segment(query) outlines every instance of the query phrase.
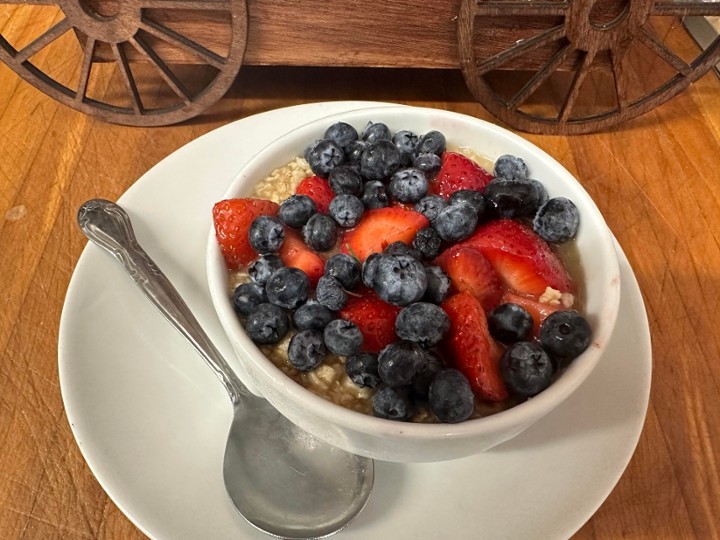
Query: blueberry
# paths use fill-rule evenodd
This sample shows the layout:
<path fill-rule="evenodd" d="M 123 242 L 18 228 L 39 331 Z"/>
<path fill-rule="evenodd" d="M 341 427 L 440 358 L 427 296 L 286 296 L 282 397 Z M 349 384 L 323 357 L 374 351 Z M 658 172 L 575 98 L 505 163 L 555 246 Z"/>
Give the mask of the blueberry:
<path fill-rule="evenodd" d="M 296 328 L 301 331 L 306 330 L 311 330 L 322 331 L 328 323 L 335 318 L 335 313 L 325 306 L 314 300 L 308 300 L 307 302 L 296 309 L 293 314 L 293 322 Z"/>
<path fill-rule="evenodd" d="M 401 241 L 395 241 L 385 247 L 383 251 L 383 255 L 388 255 L 392 256 L 401 255 L 405 255 L 420 260 L 421 256 L 420 253 L 411 246 Z"/>
<path fill-rule="evenodd" d="M 344 122 L 337 122 L 328 127 L 324 134 L 324 139 L 332 140 L 338 146 L 344 149 L 352 143 L 358 140 L 358 132 L 354 127 Z"/>
<path fill-rule="evenodd" d="M 308 297 L 310 289 L 309 281 L 306 275 L 302 270 L 291 267 L 283 267 L 274 272 L 268 280 L 265 286 L 265 291 L 269 302 L 278 306 L 288 309 L 295 309 L 304 302 Z"/>
<path fill-rule="evenodd" d="M 277 252 L 284 240 L 285 236 L 284 228 L 282 222 L 276 218 L 268 216 L 258 216 L 251 224 L 249 231 L 249 237 L 250 245 L 260 254 L 272 253 Z"/>
<path fill-rule="evenodd" d="M 447 201 L 442 197 L 438 195 L 430 195 L 423 198 L 415 205 L 414 209 L 423 214 L 430 222 L 434 221 L 442 210 L 448 206 Z"/>
<path fill-rule="evenodd" d="M 329 175 L 328 180 L 334 193 L 338 195 L 342 194 L 361 195 L 363 184 L 363 180 L 359 172 L 351 166 L 347 165 L 341 165 L 334 168 Z"/>
<path fill-rule="evenodd" d="M 450 205 L 441 211 L 437 217 L 432 223 L 432 225 L 443 240 L 450 242 L 455 242 L 466 238 L 472 234 L 477 224 L 478 218 L 476 211 L 472 206 L 465 204 L 459 204 L 455 205 Z"/>
<path fill-rule="evenodd" d="M 375 209 L 387 207 L 390 204 L 385 185 L 379 181 L 369 181 L 364 184 L 361 199 L 364 205 L 368 209 Z"/>
<path fill-rule="evenodd" d="M 540 344 L 549 355 L 565 364 L 574 359 L 587 349 L 591 341 L 592 332 L 589 324 L 582 314 L 574 310 L 562 310 L 551 313 L 543 322 L 540 327 Z"/>
<path fill-rule="evenodd" d="M 306 158 L 313 173 L 324 178 L 327 178 L 331 170 L 337 166 L 343 163 L 345 158 L 343 150 L 334 142 L 328 139 L 324 139 L 313 145 L 306 153 Z"/>
<path fill-rule="evenodd" d="M 448 202 L 451 204 L 458 204 L 462 203 L 471 205 L 475 210 L 479 220 L 485 213 L 486 205 L 484 197 L 481 192 L 474 190 L 459 190 L 450 195 Z"/>
<path fill-rule="evenodd" d="M 362 280 L 365 285 L 370 288 L 373 288 L 373 285 L 379 261 L 383 254 L 376 253 L 372 253 L 367 257 L 362 266 Z"/>
<path fill-rule="evenodd" d="M 244 283 L 236 287 L 232 295 L 232 304 L 237 314 L 244 316 L 248 315 L 261 304 L 267 302 L 264 287 L 257 283 Z"/>
<path fill-rule="evenodd" d="M 278 213 L 278 218 L 285 224 L 290 227 L 298 229 L 302 228 L 311 216 L 316 213 L 316 206 L 313 200 L 309 197 L 305 195 L 298 195 L 296 194 L 286 199 L 280 206 Z"/>
<path fill-rule="evenodd" d="M 351 321 L 340 319 L 335 319 L 326 326 L 323 332 L 323 339 L 328 349 L 335 354 L 342 356 L 349 356 L 359 352 L 364 340 L 363 335 L 358 327 Z"/>
<path fill-rule="evenodd" d="M 440 421 L 447 423 L 457 423 L 469 419 L 474 409 L 474 396 L 467 378 L 460 371 L 453 369 L 442 369 L 435 377 L 430 385 L 428 397 L 430 408 Z"/>
<path fill-rule="evenodd" d="M 495 161 L 493 175 L 496 177 L 524 180 L 528 178 L 529 172 L 526 163 L 519 157 L 512 155 L 502 155 Z"/>
<path fill-rule="evenodd" d="M 288 360 L 291 365 L 298 370 L 306 372 L 315 369 L 324 360 L 328 353 L 328 351 L 323 341 L 323 337 L 320 332 L 313 330 L 304 330 L 294 335 L 289 342 L 288 351 Z"/>
<path fill-rule="evenodd" d="M 378 359 L 378 371 L 382 382 L 391 387 L 407 386 L 411 384 L 419 369 L 426 361 L 422 349 L 415 343 L 407 341 L 397 341 L 386 346 L 380 353 Z"/>
<path fill-rule="evenodd" d="M 352 166 L 358 166 L 362 155 L 368 143 L 359 140 L 349 144 L 345 149 L 346 162 Z"/>
<path fill-rule="evenodd" d="M 563 197 L 557 197 L 549 200 L 539 209 L 533 221 L 533 229 L 540 237 L 549 242 L 562 243 L 575 237 L 577 233 L 579 225 L 580 217 L 578 209 L 572 201 Z"/>
<path fill-rule="evenodd" d="M 417 372 L 412 382 L 412 388 L 414 395 L 423 400 L 427 400 L 430 385 L 436 374 L 441 371 L 444 367 L 442 362 L 437 355 L 430 351 L 425 351 L 424 360 L 418 365 Z"/>
<path fill-rule="evenodd" d="M 392 139 L 393 142 L 402 153 L 411 155 L 414 153 L 418 140 L 418 136 L 409 130 L 401 130 L 396 132 Z"/>
<path fill-rule="evenodd" d="M 440 342 L 449 328 L 450 322 L 448 315 L 442 308 L 435 304 L 423 302 L 418 302 L 402 309 L 396 318 L 395 329 L 399 338 L 417 343 L 424 348 L 432 347 Z"/>
<path fill-rule="evenodd" d="M 428 132 L 420 137 L 416 146 L 415 151 L 416 155 L 419 155 L 429 153 L 440 156 L 446 150 L 446 138 L 441 132 L 434 130 Z"/>
<path fill-rule="evenodd" d="M 361 139 L 369 143 L 373 143 L 380 140 L 386 140 L 390 141 L 392 137 L 390 130 L 386 124 L 382 123 L 378 123 L 368 122 L 362 134 Z"/>
<path fill-rule="evenodd" d="M 338 235 L 338 228 L 336 222 L 331 216 L 324 214 L 314 214 L 303 227 L 302 232 L 305 243 L 312 249 L 316 251 L 328 251 L 334 247 L 337 241 Z"/>
<path fill-rule="evenodd" d="M 442 160 L 440 156 L 432 153 L 424 153 L 416 156 L 413 162 L 413 166 L 424 172 L 427 178 L 434 178 L 440 170 L 442 165 Z"/>
<path fill-rule="evenodd" d="M 333 198 L 329 206 L 329 213 L 342 228 L 351 228 L 358 224 L 364 212 L 365 208 L 362 201 L 354 195 L 348 194 L 340 194 Z"/>
<path fill-rule="evenodd" d="M 399 389 L 387 387 L 383 387 L 374 394 L 371 402 L 374 415 L 380 418 L 399 421 L 405 421 L 409 419 L 412 412 L 412 403 L 408 392 L 404 389 Z"/>
<path fill-rule="evenodd" d="M 262 303 L 257 306 L 248 316 L 245 322 L 245 329 L 251 340 L 257 344 L 265 345 L 268 344 L 275 344 L 285 337 L 289 328 L 289 319 L 287 313 L 281 308 L 275 305 L 268 303 Z"/>
<path fill-rule="evenodd" d="M 451 285 L 451 281 L 445 272 L 438 266 L 426 266 L 427 287 L 426 292 L 422 299 L 429 302 L 440 304 L 448 297 Z"/>
<path fill-rule="evenodd" d="M 388 140 L 379 140 L 375 142 L 367 145 L 362 154 L 360 160 L 360 174 L 369 180 L 383 180 L 389 177 L 402 166 L 403 162 L 402 154 L 392 142 Z"/>
<path fill-rule="evenodd" d="M 395 256 L 388 256 L 384 255 L 379 258 L 373 281 L 373 287 L 376 293 L 385 301 L 397 305 L 404 306 L 417 301 L 424 295 L 427 285 L 427 279 L 424 267 L 418 260 L 412 257 L 403 255 Z"/>
<path fill-rule="evenodd" d="M 499 218 L 532 218 L 540 206 L 542 195 L 538 190 L 538 186 L 529 180 L 494 178 L 482 191 L 489 211 Z"/>
<path fill-rule="evenodd" d="M 525 397 L 530 397 L 536 395 L 551 384 L 553 373 L 553 366 L 549 356 L 541 347 L 534 343 L 522 341 L 514 344 L 504 351 L 499 361 L 500 373 L 503 381 L 511 393 Z"/>
<path fill-rule="evenodd" d="M 362 388 L 376 388 L 381 383 L 378 371 L 378 359 L 377 355 L 369 353 L 359 353 L 350 356 L 347 360 L 345 366 L 348 377 L 358 386 Z"/>
<path fill-rule="evenodd" d="M 283 262 L 277 254 L 264 254 L 253 261 L 248 267 L 248 274 L 254 282 L 264 286 L 267 281 L 274 272 L 284 266 Z"/>
<path fill-rule="evenodd" d="M 318 281 L 316 289 L 316 300 L 322 305 L 333 311 L 339 311 L 346 303 L 348 299 L 347 294 L 338 280 L 330 276 L 322 276 Z"/>
<path fill-rule="evenodd" d="M 361 280 L 361 266 L 358 260 L 347 254 L 340 253 L 332 256 L 325 262 L 324 275 L 334 277 L 342 286 L 345 290 L 351 290 L 358 286 Z"/>
<path fill-rule="evenodd" d="M 388 187 L 388 191 L 395 200 L 405 203 L 416 203 L 426 196 L 429 188 L 429 184 L 423 172 L 418 169 L 412 168 L 405 168 L 393 173 Z"/>
<path fill-rule="evenodd" d="M 438 256 L 441 248 L 442 240 L 435 229 L 428 227 L 418 231 L 413 241 L 413 246 L 424 259 L 433 259 Z"/>
<path fill-rule="evenodd" d="M 491 311 L 488 315 L 488 326 L 491 336 L 502 343 L 511 344 L 520 341 L 527 340 L 533 327 L 533 319 L 531 314 L 520 305 L 513 303 L 506 303 L 498 306 Z"/>

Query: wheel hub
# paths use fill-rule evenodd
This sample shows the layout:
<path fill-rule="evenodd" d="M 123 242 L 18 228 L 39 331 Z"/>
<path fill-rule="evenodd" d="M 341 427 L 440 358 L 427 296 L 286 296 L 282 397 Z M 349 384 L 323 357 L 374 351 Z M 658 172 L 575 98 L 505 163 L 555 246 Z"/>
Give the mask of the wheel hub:
<path fill-rule="evenodd" d="M 570 2 L 569 13 L 566 19 L 567 38 L 579 50 L 595 52 L 616 47 L 637 29 L 644 25 L 650 15 L 653 5 L 653 0 L 596 0 L 595 2 L 579 1 Z"/>
<path fill-rule="evenodd" d="M 102 40 L 109 43 L 120 43 L 128 40 L 137 33 L 142 15 L 135 2 L 124 2 L 117 0 L 61 0 L 59 4 L 74 26 L 86 35 L 92 37 L 102 36 Z"/>

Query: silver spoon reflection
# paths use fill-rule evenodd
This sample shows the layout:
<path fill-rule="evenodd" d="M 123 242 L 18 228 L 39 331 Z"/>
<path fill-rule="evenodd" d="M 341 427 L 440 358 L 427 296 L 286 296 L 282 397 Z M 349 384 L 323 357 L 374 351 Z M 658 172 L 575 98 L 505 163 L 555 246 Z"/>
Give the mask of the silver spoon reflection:
<path fill-rule="evenodd" d="M 119 205 L 95 198 L 83 204 L 78 211 L 78 222 L 85 236 L 116 258 L 150 301 L 158 308 L 166 319 L 189 340 L 223 384 L 233 404 L 234 415 L 227 439 L 223 470 L 226 489 L 237 510 L 252 525 L 273 536 L 292 539 L 317 538 L 330 535 L 346 526 L 363 508 L 372 490 L 374 478 L 374 465 L 371 459 L 354 455 L 319 441 L 290 422 L 265 400 L 254 395 L 246 389 L 211 342 L 177 291 L 137 242 L 128 215 Z"/>

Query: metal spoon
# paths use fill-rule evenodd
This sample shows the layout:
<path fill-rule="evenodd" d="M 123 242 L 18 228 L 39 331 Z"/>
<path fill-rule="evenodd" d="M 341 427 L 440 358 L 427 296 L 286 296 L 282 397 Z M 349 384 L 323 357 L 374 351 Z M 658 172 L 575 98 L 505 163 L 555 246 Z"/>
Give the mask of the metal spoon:
<path fill-rule="evenodd" d="M 252 525 L 273 536 L 294 539 L 316 538 L 330 535 L 344 528 L 363 508 L 372 490 L 374 478 L 373 460 L 349 453 L 319 441 L 290 422 L 265 400 L 257 397 L 246 389 L 214 346 L 174 287 L 137 242 L 128 215 L 119 205 L 97 198 L 83 204 L 78 211 L 78 222 L 83 232 L 90 240 L 110 253 L 117 259 L 146 296 L 175 328 L 190 341 L 223 384 L 233 404 L 234 416 L 229 432 L 224 459 L 224 480 L 227 491 L 239 513 Z"/>

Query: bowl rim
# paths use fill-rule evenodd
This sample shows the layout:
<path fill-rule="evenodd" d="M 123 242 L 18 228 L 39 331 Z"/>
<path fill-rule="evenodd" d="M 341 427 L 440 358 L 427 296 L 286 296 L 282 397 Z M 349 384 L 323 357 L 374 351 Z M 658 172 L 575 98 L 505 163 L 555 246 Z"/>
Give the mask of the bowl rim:
<path fill-rule="evenodd" d="M 353 125 L 371 118 L 377 121 L 386 121 L 390 118 L 414 113 L 467 123 L 474 129 L 485 132 L 498 141 L 521 147 L 524 152 L 552 169 L 582 197 L 582 222 L 586 222 L 585 211 L 593 214 L 598 239 L 603 239 L 595 249 L 602 249 L 605 262 L 611 266 L 606 272 L 617 286 L 609 288 L 609 294 L 605 296 L 597 318 L 605 323 L 593 329 L 593 339 L 589 348 L 571 363 L 552 385 L 536 396 L 508 409 L 483 417 L 467 420 L 456 424 L 399 422 L 376 417 L 346 408 L 317 395 L 292 379 L 273 363 L 248 337 L 233 309 L 227 291 L 227 271 L 211 224 L 206 255 L 208 284 L 215 309 L 225 332 L 232 342 L 235 355 L 239 357 L 238 346 L 254 367 L 252 371 L 260 374 L 264 382 L 293 402 L 303 404 L 303 412 L 355 431 L 384 437 L 391 436 L 406 440 L 418 440 L 444 438 L 472 438 L 485 434 L 495 433 L 531 423 L 560 404 L 578 388 L 599 362 L 603 352 L 603 344 L 607 343 L 614 328 L 619 306 L 619 265 L 612 234 L 596 204 L 577 179 L 555 159 L 533 143 L 501 127 L 481 119 L 455 112 L 432 108 L 401 105 L 378 104 L 377 106 L 323 116 L 291 130 L 271 142 L 244 164 L 223 195 L 223 199 L 240 196 L 243 189 L 248 190 L 247 177 L 256 175 L 250 173 L 280 149 L 299 139 L 305 144 L 313 139 L 311 134 L 320 131 L 335 121 L 345 121 Z M 262 166 L 258 180 L 286 162 L 269 166 Z"/>

